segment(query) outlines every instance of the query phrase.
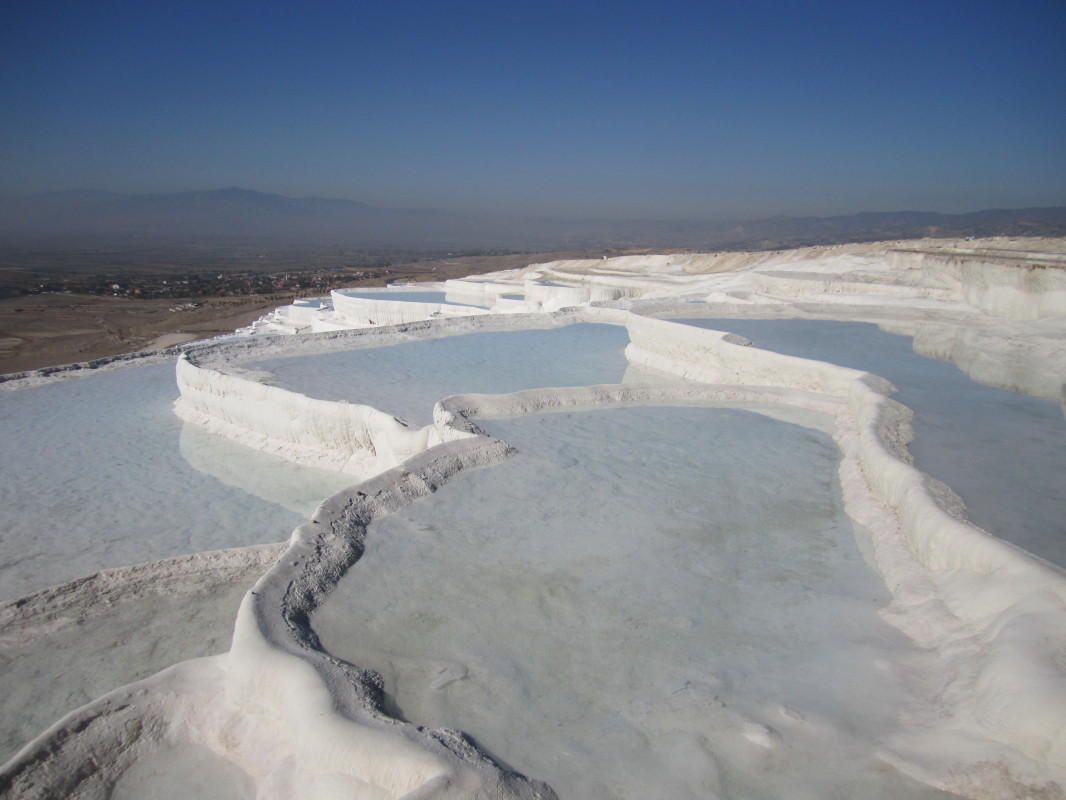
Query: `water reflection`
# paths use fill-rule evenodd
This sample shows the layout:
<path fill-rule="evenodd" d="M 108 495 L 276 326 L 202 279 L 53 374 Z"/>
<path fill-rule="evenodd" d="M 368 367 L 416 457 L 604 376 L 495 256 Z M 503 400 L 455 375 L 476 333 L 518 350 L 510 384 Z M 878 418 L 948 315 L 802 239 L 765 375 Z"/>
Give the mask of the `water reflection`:
<path fill-rule="evenodd" d="M 270 503 L 275 503 L 308 519 L 322 500 L 350 486 L 354 478 L 342 473 L 295 464 L 276 456 L 235 443 L 228 439 L 208 432 L 196 425 L 183 422 L 180 435 L 180 453 L 189 466 L 201 473 Z"/>

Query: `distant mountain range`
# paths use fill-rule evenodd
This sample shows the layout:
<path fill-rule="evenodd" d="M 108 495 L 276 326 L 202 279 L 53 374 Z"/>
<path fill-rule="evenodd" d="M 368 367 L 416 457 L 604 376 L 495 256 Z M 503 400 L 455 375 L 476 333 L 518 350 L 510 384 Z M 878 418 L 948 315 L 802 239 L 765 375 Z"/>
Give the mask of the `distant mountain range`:
<path fill-rule="evenodd" d="M 1066 236 L 1066 207 L 987 210 L 959 215 L 914 211 L 870 213 L 828 217 L 776 217 L 754 221 L 554 220 L 484 216 L 419 209 L 388 209 L 344 199 L 298 198 L 237 188 L 217 190 L 135 195 L 88 191 L 0 197 L 0 241 L 34 243 L 57 238 L 144 244 L 215 243 L 329 245 L 383 249 L 424 249 L 439 248 L 537 250 L 572 248 L 623 247 L 734 249 L 769 249 L 806 245 L 936 236 L 951 237 L 1006 235 Z"/>

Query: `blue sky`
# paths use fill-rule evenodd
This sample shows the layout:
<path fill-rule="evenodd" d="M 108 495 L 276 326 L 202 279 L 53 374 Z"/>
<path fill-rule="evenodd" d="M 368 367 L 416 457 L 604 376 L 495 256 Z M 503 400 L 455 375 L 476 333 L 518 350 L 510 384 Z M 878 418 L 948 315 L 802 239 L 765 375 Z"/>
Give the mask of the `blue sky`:
<path fill-rule="evenodd" d="M 995 207 L 1066 205 L 1066 4 L 1063 0 L 842 2 L 679 2 L 408 2 L 404 0 L 209 2 L 5 0 L 0 21 L 0 193 L 92 188 L 144 193 L 238 186 L 299 196 L 345 197 L 381 205 L 562 217 L 740 218 L 911 209 L 959 212 Z"/>

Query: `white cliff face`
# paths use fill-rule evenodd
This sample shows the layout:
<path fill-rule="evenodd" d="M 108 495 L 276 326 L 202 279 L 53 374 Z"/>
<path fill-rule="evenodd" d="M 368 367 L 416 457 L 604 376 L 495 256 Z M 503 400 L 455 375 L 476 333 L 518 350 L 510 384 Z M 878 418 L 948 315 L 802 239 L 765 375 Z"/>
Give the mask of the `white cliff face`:
<path fill-rule="evenodd" d="M 290 459 L 296 463 L 344 472 L 356 476 L 369 476 L 398 465 L 412 455 L 440 442 L 440 437 L 431 440 L 431 429 L 410 430 L 389 415 L 369 406 L 317 400 L 279 388 L 241 380 L 217 371 L 196 366 L 186 355 L 178 361 L 177 378 L 183 396 L 175 408 L 181 418 L 240 443 Z"/>
<path fill-rule="evenodd" d="M 334 315 L 338 322 L 347 324 L 352 327 L 362 327 L 376 325 L 394 325 L 426 319 L 432 317 L 468 316 L 487 313 L 486 309 L 447 301 L 443 292 L 431 292 L 402 289 L 391 289 L 379 292 L 334 290 L 330 293 Z"/>
<path fill-rule="evenodd" d="M 552 797 L 552 787 L 502 768 L 483 753 L 508 753 L 523 734 L 491 720 L 477 730 L 481 752 L 440 713 L 458 702 L 472 726 L 496 707 L 475 697 L 486 663 L 465 655 L 419 657 L 391 649 L 420 636 L 415 617 L 390 624 L 371 607 L 386 591 L 358 599 L 359 624 L 346 632 L 327 626 L 329 614 L 347 626 L 340 581 L 357 581 L 368 536 L 427 536 L 437 518 L 418 511 L 443 486 L 449 524 L 433 534 L 476 575 L 482 546 L 462 556 L 463 527 L 479 517 L 464 513 L 463 481 L 515 454 L 506 423 L 477 422 L 515 417 L 515 431 L 545 412 L 653 406 L 745 406 L 813 429 L 824 455 L 831 434 L 837 457 L 832 482 L 810 467 L 832 507 L 857 524 L 857 539 L 834 544 L 853 576 L 809 600 L 833 603 L 873 580 L 871 604 L 907 643 L 883 649 L 874 665 L 806 669 L 783 658 L 780 685 L 750 693 L 709 653 L 660 662 L 678 678 L 659 686 L 621 653 L 602 668 L 635 675 L 622 716 L 642 728 L 656 767 L 703 765 L 673 773 L 672 796 L 731 796 L 743 775 L 770 776 L 749 791 L 767 793 L 783 787 L 824 797 L 856 787 L 803 775 L 812 758 L 835 759 L 843 776 L 880 768 L 893 777 L 868 785 L 886 797 L 937 797 L 937 789 L 977 797 L 1061 796 L 1066 786 L 1066 572 L 967 522 L 955 493 L 916 468 L 907 447 L 914 428 L 887 380 L 860 370 L 761 350 L 740 337 L 652 317 L 716 313 L 871 320 L 916 335 L 916 347 L 952 355 L 969 372 L 1061 403 L 1064 322 L 1053 256 L 1036 255 L 1049 278 L 1021 278 L 975 245 L 962 256 L 943 245 L 879 245 L 754 254 L 686 254 L 546 264 L 472 280 L 467 292 L 549 307 L 592 302 L 611 305 L 537 314 L 475 314 L 397 326 L 191 347 L 178 365 L 179 415 L 199 426 L 298 462 L 348 471 L 358 483 L 324 501 L 243 599 L 228 653 L 180 664 L 78 708 L 30 743 L 0 771 L 1 791 L 20 797 L 101 797 L 139 785 L 152 760 L 175 748 L 196 764 L 218 759 L 261 797 Z M 581 322 L 608 323 L 627 333 L 628 381 L 586 386 L 535 385 L 501 392 L 438 397 L 431 423 L 419 429 L 397 422 L 391 409 L 315 397 L 267 383 L 252 365 L 290 352 L 323 353 L 512 328 L 546 331 Z M 664 535 L 684 529 L 685 496 L 656 507 L 631 469 L 658 437 L 648 423 L 625 452 L 597 458 L 619 484 L 607 493 L 636 502 L 630 514 L 580 490 L 584 475 L 575 465 L 608 434 L 578 420 L 555 451 L 572 453 L 565 465 L 531 464 L 528 508 L 484 489 L 478 509 L 494 513 L 490 538 L 518 536 L 515 563 L 497 562 L 501 585 L 481 593 L 484 606 L 508 588 L 505 576 L 538 553 L 538 519 L 558 518 L 561 548 L 577 548 L 579 559 L 546 568 L 559 591 L 533 597 L 530 620 L 553 609 L 579 620 L 575 641 L 596 642 L 568 581 L 595 580 L 611 531 L 644 515 Z M 739 538 L 755 571 L 821 569 L 823 559 L 781 554 L 791 543 L 786 513 L 778 547 L 759 537 L 765 524 L 748 520 Z M 375 625 L 370 654 L 387 678 L 428 676 L 431 684 L 408 709 L 389 683 L 344 645 Z M 408 595 L 427 591 L 445 616 L 460 585 L 422 586 L 429 573 L 385 575 L 383 564 L 374 576 L 390 582 L 400 614 Z M 592 691 L 609 693 L 598 758 L 618 757 L 610 709 L 621 696 L 591 668 L 581 670 Z M 788 615 L 831 651 L 865 630 L 877 639 L 874 623 L 819 632 L 799 606 Z M 580 786 L 589 733 L 570 741 L 560 733 L 563 784 Z M 657 574 L 642 555 L 639 529 L 615 578 L 638 586 Z M 648 631 L 668 638 L 671 621 L 688 618 L 686 647 L 715 649 L 693 615 L 674 608 Z M 507 620 L 475 617 L 477 603 L 458 620 L 489 642 L 506 635 Z M 543 685 L 519 676 L 496 686 L 536 709 Z M 829 710 L 834 704 L 870 708 L 858 735 Z M 865 688 L 849 699 L 818 683 L 854 678 Z M 645 771 L 620 788 L 652 793 L 661 787 Z M 767 635 L 773 622 L 737 623 L 736 637 Z M 542 733 L 532 764 L 552 762 L 552 737 Z M 708 450 L 683 436 L 667 448 L 683 469 L 685 446 Z M 740 604 L 745 611 L 765 598 L 758 590 Z M 29 610 L 46 602 L 36 595 L 18 605 Z M 901 717 L 884 711 L 898 697 Z"/>
<path fill-rule="evenodd" d="M 991 316 L 1010 319 L 1039 319 L 1066 315 L 1066 260 L 1061 253 L 1038 252 L 1010 249 L 964 248 L 946 248 L 938 251 L 902 250 L 893 253 L 893 266 L 907 264 L 920 270 L 924 285 L 938 286 L 961 295 L 967 304 Z"/>

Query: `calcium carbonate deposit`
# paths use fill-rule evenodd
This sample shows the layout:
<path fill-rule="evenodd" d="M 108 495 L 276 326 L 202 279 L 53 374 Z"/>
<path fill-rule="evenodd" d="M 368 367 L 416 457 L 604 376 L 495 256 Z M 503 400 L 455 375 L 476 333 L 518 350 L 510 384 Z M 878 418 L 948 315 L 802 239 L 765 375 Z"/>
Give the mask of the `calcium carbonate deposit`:
<path fill-rule="evenodd" d="M 280 308 L 238 335 L 165 353 L 8 377 L 0 386 L 5 445 L 0 563 L 0 795 L 15 798 L 637 798 L 1066 798 L 1066 421 L 1066 241 L 1002 240 L 897 242 L 773 252 L 650 255 L 554 262 L 442 283 L 345 292 Z"/>

